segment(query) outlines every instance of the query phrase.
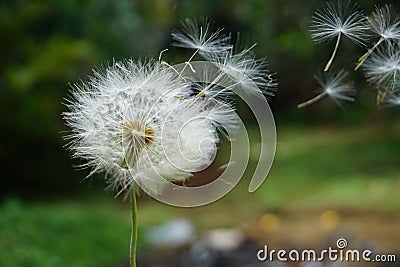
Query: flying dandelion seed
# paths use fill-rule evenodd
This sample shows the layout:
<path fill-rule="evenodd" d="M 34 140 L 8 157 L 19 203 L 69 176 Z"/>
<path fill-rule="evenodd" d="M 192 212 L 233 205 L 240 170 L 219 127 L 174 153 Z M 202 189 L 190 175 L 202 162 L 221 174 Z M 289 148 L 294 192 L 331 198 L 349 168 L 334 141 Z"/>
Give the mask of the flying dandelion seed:
<path fill-rule="evenodd" d="M 341 101 L 354 101 L 354 96 L 356 93 L 356 91 L 351 83 L 346 83 L 345 80 L 348 74 L 348 73 L 342 70 L 332 74 L 320 76 L 315 77 L 320 87 L 318 91 L 319 94 L 313 98 L 298 105 L 298 108 L 303 108 L 317 102 L 327 96 L 329 96 L 338 106 L 343 108 Z"/>
<path fill-rule="evenodd" d="M 397 86 L 399 82 L 400 68 L 400 51 L 398 45 L 393 45 L 387 44 L 382 47 L 378 48 L 368 57 L 363 65 L 363 68 L 368 81 L 370 83 L 375 86 L 384 91 L 395 91 Z"/>
<path fill-rule="evenodd" d="M 221 34 L 223 29 L 217 29 L 214 33 L 211 29 L 212 21 L 206 18 L 201 18 L 200 21 L 195 19 L 186 19 L 182 24 L 183 28 L 180 30 L 174 29 L 171 34 L 171 36 L 174 41 L 172 44 L 173 46 L 185 48 L 195 50 L 195 53 L 191 56 L 187 62 L 190 62 L 197 53 L 203 54 L 206 53 L 217 53 L 225 51 L 232 49 L 233 45 L 231 43 L 231 37 L 226 35 Z"/>
<path fill-rule="evenodd" d="M 383 101 L 382 101 L 385 105 L 389 107 L 400 106 L 400 97 L 399 92 L 396 92 L 392 93 L 387 93 L 387 94 Z"/>
<path fill-rule="evenodd" d="M 266 96 L 273 96 L 277 86 L 277 84 L 271 73 L 267 69 L 267 64 L 265 60 L 260 59 L 256 59 L 252 51 L 254 45 L 249 48 L 243 50 L 237 53 L 233 53 L 233 48 L 226 51 L 215 53 L 204 53 L 204 57 L 210 61 L 215 63 L 218 68 L 229 77 L 234 80 L 236 84 L 248 89 L 247 91 L 255 95 L 260 94 L 260 89 L 263 89 L 262 93 Z"/>
<path fill-rule="evenodd" d="M 328 71 L 335 57 L 342 37 L 342 35 L 357 43 L 362 44 L 365 39 L 365 35 L 364 33 L 367 28 L 365 24 L 366 19 L 362 12 L 359 9 L 359 5 L 349 1 L 345 4 L 341 1 L 336 2 L 327 2 L 328 7 L 321 10 L 316 11 L 311 22 L 311 36 L 313 40 L 320 42 L 330 41 L 336 37 L 336 43 L 332 54 L 323 71 Z"/>
<path fill-rule="evenodd" d="M 384 42 L 386 41 L 390 44 L 400 41 L 400 17 L 396 14 L 395 16 L 393 13 L 390 5 L 386 5 L 380 8 L 376 7 L 375 11 L 368 18 L 368 24 L 371 31 L 376 35 L 380 37 L 378 41 L 363 55 L 359 58 L 358 62 L 359 62 L 355 68 L 355 70 L 359 69 L 367 58 L 372 54 L 372 52 Z"/>

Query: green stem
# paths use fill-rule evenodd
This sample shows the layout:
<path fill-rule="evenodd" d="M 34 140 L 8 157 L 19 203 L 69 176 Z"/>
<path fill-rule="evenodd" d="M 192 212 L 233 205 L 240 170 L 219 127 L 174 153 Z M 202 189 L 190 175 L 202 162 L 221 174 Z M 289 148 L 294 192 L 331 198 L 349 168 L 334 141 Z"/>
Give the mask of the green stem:
<path fill-rule="evenodd" d="M 137 224 L 138 226 L 137 213 L 136 194 L 134 189 L 132 189 L 131 196 L 132 219 L 132 228 L 130 246 L 130 266 L 132 267 L 136 267 L 136 255 L 137 235 Z"/>

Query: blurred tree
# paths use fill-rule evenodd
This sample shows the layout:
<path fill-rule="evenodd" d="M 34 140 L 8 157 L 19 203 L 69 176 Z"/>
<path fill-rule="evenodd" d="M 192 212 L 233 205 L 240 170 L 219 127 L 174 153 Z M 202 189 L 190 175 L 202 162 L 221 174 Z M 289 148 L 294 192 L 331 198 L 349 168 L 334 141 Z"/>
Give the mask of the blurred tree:
<path fill-rule="evenodd" d="M 65 129 L 59 114 L 66 108 L 61 104 L 69 88 L 68 84 L 88 75 L 93 67 L 108 59 L 108 55 L 121 58 L 131 55 L 138 47 L 147 48 L 151 51 L 153 40 L 153 35 L 143 38 L 146 27 L 142 27 L 143 21 L 136 15 L 133 1 L 84 1 L 28 1 L 20 0 L 0 3 L 0 50 L 0 70 L 2 74 L 0 78 L 0 104 L 2 111 L 0 115 L 1 130 L 0 137 L 0 160 L 4 166 L 2 176 L 3 182 L 0 191 L 13 193 L 18 192 L 24 193 L 37 191 L 38 187 L 47 190 L 65 189 L 67 185 L 76 185 L 77 181 L 70 178 L 72 171 L 69 160 L 63 147 L 64 143 L 61 138 Z M 138 42 L 138 35 L 141 42 L 149 42 L 144 45 Z"/>
<path fill-rule="evenodd" d="M 277 114 L 286 114 L 293 120 L 314 119 L 314 111 L 326 111 L 330 114 L 338 109 L 333 106 L 317 105 L 305 111 L 297 111 L 296 104 L 310 96 L 316 85 L 312 77 L 316 70 L 320 69 L 331 51 L 330 45 L 316 46 L 309 37 L 309 25 L 312 13 L 326 3 L 317 0 L 301 1 L 277 0 L 223 0 L 219 1 L 207 0 L 202 1 L 172 0 L 133 0 L 105 1 L 89 0 L 85 1 L 71 0 L 16 0 L 0 2 L 0 126 L 0 161 L 3 167 L 1 192 L 18 193 L 24 194 L 37 191 L 38 186 L 43 190 L 58 192 L 77 184 L 84 174 L 72 172 L 71 163 L 66 154 L 62 137 L 66 129 L 60 115 L 65 108 L 62 104 L 70 84 L 88 76 L 94 66 L 128 57 L 150 56 L 157 57 L 159 51 L 169 46 L 169 33 L 172 27 L 179 27 L 179 22 L 187 17 L 211 17 L 219 27 L 225 27 L 227 32 L 242 33 L 240 40 L 244 47 L 257 42 L 256 51 L 258 56 L 267 55 L 271 71 L 276 73 L 280 84 L 277 96 L 272 103 Z M 337 60 L 337 66 L 342 66 L 361 49 L 344 43 L 343 48 L 339 51 L 344 62 Z M 360 3 L 365 10 L 371 11 L 376 3 L 380 5 L 396 1 L 371 0 Z M 179 50 L 172 48 L 166 57 L 183 57 Z M 81 177 L 71 180 L 72 175 Z M 373 101 L 366 106 L 373 107 Z M 351 114 L 361 114 L 355 111 Z"/>

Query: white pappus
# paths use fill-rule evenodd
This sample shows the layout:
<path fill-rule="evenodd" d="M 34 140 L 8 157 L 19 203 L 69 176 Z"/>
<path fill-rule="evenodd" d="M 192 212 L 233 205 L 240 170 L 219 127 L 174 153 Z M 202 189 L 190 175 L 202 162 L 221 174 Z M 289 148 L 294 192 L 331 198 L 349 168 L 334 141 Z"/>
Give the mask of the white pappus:
<path fill-rule="evenodd" d="M 313 98 L 302 103 L 298 105 L 298 108 L 303 108 L 312 104 L 324 98 L 324 97 L 329 96 L 339 107 L 343 108 L 341 101 L 354 101 L 354 96 L 357 91 L 351 82 L 346 82 L 345 80 L 348 74 L 345 70 L 341 70 L 330 74 L 325 73 L 324 75 L 316 76 L 315 77 L 319 85 L 318 95 Z"/>
<path fill-rule="evenodd" d="M 365 34 L 366 28 L 366 18 L 363 13 L 359 8 L 359 5 L 350 1 L 344 2 L 339 0 L 336 2 L 327 2 L 328 7 L 317 11 L 312 18 L 311 31 L 311 36 L 313 40 L 320 42 L 328 41 L 336 37 L 336 44 L 331 57 L 325 66 L 324 71 L 328 71 L 333 61 L 338 49 L 342 35 L 347 37 L 356 43 L 363 44 L 366 37 Z"/>

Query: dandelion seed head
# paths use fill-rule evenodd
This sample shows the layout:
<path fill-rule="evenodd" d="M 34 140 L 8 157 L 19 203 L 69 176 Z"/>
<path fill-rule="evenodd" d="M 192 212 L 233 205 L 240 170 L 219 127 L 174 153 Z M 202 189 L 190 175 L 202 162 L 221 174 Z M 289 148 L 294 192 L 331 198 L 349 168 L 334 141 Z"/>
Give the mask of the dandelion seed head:
<path fill-rule="evenodd" d="M 89 82 L 81 85 L 77 85 L 72 98 L 68 102 L 69 111 L 64 113 L 64 118 L 72 130 L 72 134 L 68 137 L 70 141 L 70 147 L 75 157 L 82 158 L 88 160 L 81 166 L 91 168 L 93 173 L 106 172 L 106 180 L 114 190 L 123 191 L 129 189 L 141 180 L 147 179 L 146 185 L 153 185 L 147 190 L 158 191 L 166 181 L 182 181 L 191 176 L 192 172 L 207 166 L 213 158 L 218 140 L 217 129 L 212 121 L 215 119 L 220 124 L 234 124 L 228 115 L 234 110 L 227 104 L 219 105 L 203 100 L 195 101 L 190 96 L 187 84 L 176 82 L 176 76 L 174 72 L 162 69 L 152 61 L 146 64 L 129 61 L 111 65 L 103 74 L 96 72 Z M 204 143 L 199 147 L 200 140 L 209 140 Z M 176 95 L 184 96 L 177 100 Z M 221 114 L 228 117 L 222 119 Z"/>
<path fill-rule="evenodd" d="M 231 96 L 235 93 L 236 86 L 253 94 L 261 91 L 257 86 L 270 90 L 275 84 L 271 76 L 265 69 L 264 61 L 256 60 L 250 49 L 234 54 L 229 36 L 221 34 L 221 29 L 211 33 L 209 20 L 196 21 L 187 19 L 183 24 L 183 30 L 175 30 L 172 34 L 175 46 L 194 49 L 194 54 L 183 65 L 182 69 L 176 68 L 163 61 L 136 62 L 132 60 L 114 63 L 102 71 L 95 71 L 89 80 L 75 85 L 71 97 L 65 101 L 69 111 L 63 113 L 63 117 L 71 130 L 71 134 L 67 137 L 72 156 L 86 161 L 80 166 L 91 170 L 89 175 L 104 172 L 109 188 L 119 193 L 128 192 L 139 187 L 147 192 L 160 193 L 167 182 L 182 182 L 211 164 L 216 154 L 220 134 L 228 132 L 237 128 L 238 119 Z M 215 64 L 207 64 L 206 71 L 202 72 L 192 60 L 197 53 Z M 227 85 L 226 80 L 232 84 L 232 79 L 234 86 Z M 215 68 L 217 61 L 220 66 Z M 203 77 L 195 76 L 202 73 Z"/>

